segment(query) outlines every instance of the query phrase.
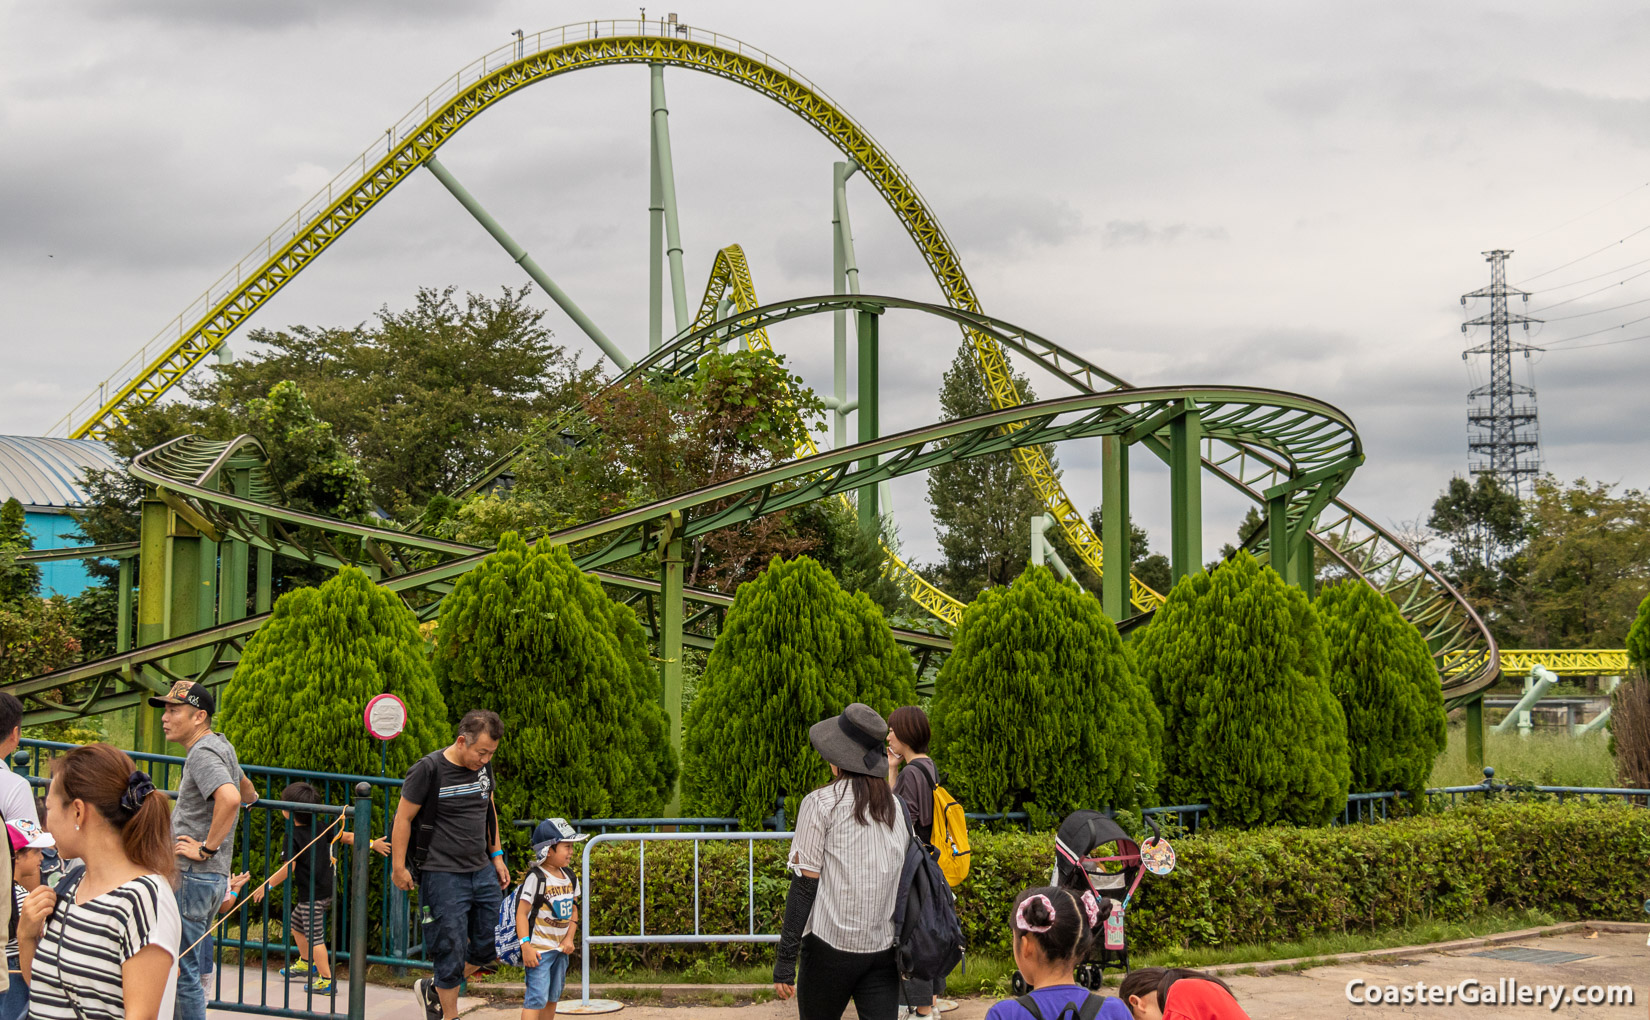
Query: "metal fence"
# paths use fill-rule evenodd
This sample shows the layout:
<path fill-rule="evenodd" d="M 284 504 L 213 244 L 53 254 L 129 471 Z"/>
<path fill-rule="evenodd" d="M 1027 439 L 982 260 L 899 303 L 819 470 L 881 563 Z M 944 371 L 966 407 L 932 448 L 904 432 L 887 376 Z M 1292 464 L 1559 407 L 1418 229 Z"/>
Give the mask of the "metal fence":
<path fill-rule="evenodd" d="M 603 1011 L 608 1004 L 590 999 L 591 946 L 601 944 L 731 943 L 777 943 L 779 934 L 756 932 L 755 879 L 755 843 L 760 840 L 790 840 L 795 833 L 770 831 L 736 832 L 644 832 L 599 834 L 589 840 L 582 853 L 582 893 L 580 934 L 583 941 L 580 1012 Z M 732 842 L 747 841 L 747 930 L 742 933 L 707 934 L 701 931 L 700 847 L 706 842 Z M 634 841 L 638 847 L 638 922 L 636 935 L 592 935 L 592 911 L 591 853 L 597 845 Z M 646 924 L 647 885 L 646 848 L 649 842 L 693 842 L 693 932 L 669 932 L 648 934 Z"/>

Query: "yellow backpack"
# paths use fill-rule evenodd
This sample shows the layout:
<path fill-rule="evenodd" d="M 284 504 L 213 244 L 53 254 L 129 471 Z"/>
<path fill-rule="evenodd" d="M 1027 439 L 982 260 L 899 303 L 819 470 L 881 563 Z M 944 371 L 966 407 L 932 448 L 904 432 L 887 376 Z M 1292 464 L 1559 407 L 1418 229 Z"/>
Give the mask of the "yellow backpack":
<path fill-rule="evenodd" d="M 950 886 L 957 887 L 966 879 L 970 868 L 970 846 L 963 806 L 943 788 L 936 784 L 933 795 L 932 845 L 936 848 L 939 866 Z"/>

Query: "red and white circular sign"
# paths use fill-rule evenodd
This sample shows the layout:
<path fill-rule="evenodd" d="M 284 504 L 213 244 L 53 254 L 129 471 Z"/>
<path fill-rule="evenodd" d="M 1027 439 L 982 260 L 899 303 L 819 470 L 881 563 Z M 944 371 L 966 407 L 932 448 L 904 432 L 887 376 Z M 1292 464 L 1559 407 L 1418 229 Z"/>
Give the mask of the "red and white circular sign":
<path fill-rule="evenodd" d="M 367 703 L 364 713 L 364 721 L 369 732 L 377 739 L 387 741 L 398 736 L 404 731 L 407 719 L 407 710 L 405 704 L 395 694 L 385 693 L 374 697 Z"/>

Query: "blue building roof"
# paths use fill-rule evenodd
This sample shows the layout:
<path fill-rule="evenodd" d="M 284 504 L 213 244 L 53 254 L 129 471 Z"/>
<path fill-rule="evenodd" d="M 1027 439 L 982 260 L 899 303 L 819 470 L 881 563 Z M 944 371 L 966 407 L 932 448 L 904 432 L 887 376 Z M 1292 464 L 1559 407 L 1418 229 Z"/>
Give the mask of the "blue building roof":
<path fill-rule="evenodd" d="M 27 508 L 61 511 L 84 505 L 86 497 L 81 485 L 86 468 L 94 468 L 122 472 L 126 466 L 99 441 L 36 437 L 0 436 L 0 502 L 14 497 Z"/>

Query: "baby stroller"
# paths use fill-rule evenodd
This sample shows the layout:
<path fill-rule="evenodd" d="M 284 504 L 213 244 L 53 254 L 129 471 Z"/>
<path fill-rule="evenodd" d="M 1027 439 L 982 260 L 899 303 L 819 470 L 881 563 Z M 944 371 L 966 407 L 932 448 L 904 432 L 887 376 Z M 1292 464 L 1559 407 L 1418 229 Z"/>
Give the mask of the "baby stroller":
<path fill-rule="evenodd" d="M 1066 818 L 1057 831 L 1055 868 L 1050 885 L 1070 890 L 1076 897 L 1092 891 L 1101 903 L 1094 929 L 1095 942 L 1088 959 L 1078 966 L 1075 977 L 1084 988 L 1099 990 L 1107 969 L 1129 970 L 1129 956 L 1124 926 L 1125 910 L 1146 869 L 1163 876 L 1173 869 L 1174 852 L 1149 815 L 1144 820 L 1154 833 L 1143 850 L 1113 819 L 1097 811 L 1079 810 Z M 1023 995 L 1031 990 L 1017 970 L 1011 977 L 1015 995 Z M 1103 852 L 1114 845 L 1112 853 Z"/>

